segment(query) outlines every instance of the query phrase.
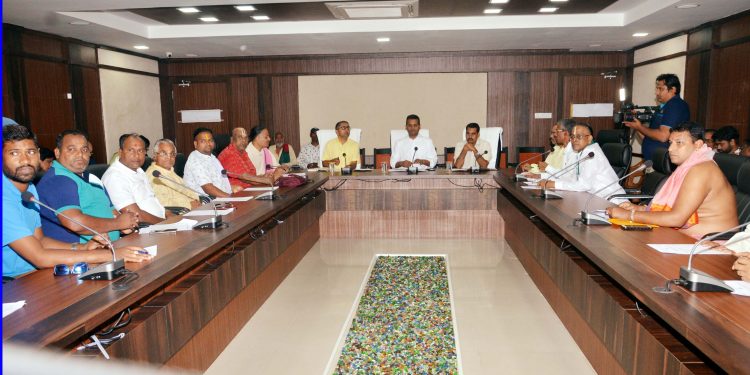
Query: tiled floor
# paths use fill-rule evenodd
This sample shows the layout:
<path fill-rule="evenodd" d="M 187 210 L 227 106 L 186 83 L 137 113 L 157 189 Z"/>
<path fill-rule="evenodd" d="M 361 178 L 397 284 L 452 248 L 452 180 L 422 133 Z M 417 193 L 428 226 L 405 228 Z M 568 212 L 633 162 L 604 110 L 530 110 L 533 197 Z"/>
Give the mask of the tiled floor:
<path fill-rule="evenodd" d="M 448 254 L 450 274 L 456 313 L 460 355 L 464 374 L 584 374 L 595 372 L 505 242 L 500 240 L 344 240 L 321 239 L 310 251 L 206 372 L 212 374 L 319 374 L 325 373 L 374 253 L 423 253 Z"/>

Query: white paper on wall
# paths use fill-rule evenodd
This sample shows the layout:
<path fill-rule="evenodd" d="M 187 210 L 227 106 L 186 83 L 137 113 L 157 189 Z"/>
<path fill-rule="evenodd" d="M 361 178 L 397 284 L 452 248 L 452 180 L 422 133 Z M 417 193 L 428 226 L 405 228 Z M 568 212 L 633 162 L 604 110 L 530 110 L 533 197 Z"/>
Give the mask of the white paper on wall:
<path fill-rule="evenodd" d="M 218 109 L 213 109 L 209 110 L 183 110 L 179 111 L 181 115 L 181 119 L 180 123 L 190 123 L 213 122 L 222 122 L 221 115 L 222 110 Z"/>
<path fill-rule="evenodd" d="M 571 117 L 612 117 L 614 112 L 614 104 L 610 103 L 591 103 L 587 104 L 571 104 Z"/>

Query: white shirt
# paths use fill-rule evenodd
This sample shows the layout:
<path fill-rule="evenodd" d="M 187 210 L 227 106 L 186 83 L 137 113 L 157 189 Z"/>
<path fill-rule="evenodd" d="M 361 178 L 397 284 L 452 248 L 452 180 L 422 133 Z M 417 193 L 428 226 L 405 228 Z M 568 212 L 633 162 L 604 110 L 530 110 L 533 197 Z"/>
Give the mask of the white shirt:
<path fill-rule="evenodd" d="M 608 160 L 598 144 L 594 143 L 587 146 L 580 152 L 575 152 L 571 147 L 571 152 L 565 154 L 564 168 L 575 163 L 580 159 L 585 157 L 589 152 L 594 152 L 594 157 L 583 161 L 576 167 L 573 167 L 555 179 L 555 189 L 559 190 L 578 191 L 586 191 L 592 194 L 607 185 L 613 184 L 595 195 L 604 198 L 613 194 L 625 194 L 623 188 L 617 183 L 618 177 L 610 165 Z"/>
<path fill-rule="evenodd" d="M 249 158 L 253 165 L 256 169 L 256 176 L 262 176 L 266 174 L 266 167 L 265 156 L 262 148 L 259 150 L 250 142 L 246 148 Z M 271 158 L 273 161 L 271 164 L 271 168 L 280 166 L 273 152 L 270 152 Z"/>
<path fill-rule="evenodd" d="M 222 176 L 221 172 L 224 168 L 219 161 L 213 154 L 205 155 L 194 149 L 189 156 L 186 162 L 184 170 L 184 175 L 183 179 L 185 184 L 195 190 L 207 194 L 202 188 L 203 185 L 211 183 L 216 187 L 228 194 L 232 194 L 232 190 L 228 177 Z"/>
<path fill-rule="evenodd" d="M 561 168 L 557 168 L 551 165 L 547 165 L 543 174 L 542 172 L 542 178 L 545 179 L 549 178 L 553 174 L 560 170 L 564 167 L 566 158 L 568 158 L 570 154 L 574 153 L 572 146 L 572 142 L 568 142 L 563 151 L 562 162 Z"/>
<path fill-rule="evenodd" d="M 421 159 L 428 160 L 430 164 L 429 167 L 431 168 L 435 166 L 437 162 L 437 155 L 432 139 L 419 135 L 414 139 L 407 137 L 399 140 L 395 143 L 391 158 L 391 167 L 395 168 L 396 162 L 407 161 L 413 161 L 417 159 Z M 415 154 L 414 147 L 419 147 Z"/>
<path fill-rule="evenodd" d="M 305 167 L 309 164 L 316 163 L 320 164 L 320 146 L 315 146 L 311 144 L 306 144 L 301 148 L 300 153 L 297 160 L 299 165 Z"/>
<path fill-rule="evenodd" d="M 121 210 L 125 207 L 135 203 L 142 210 L 154 216 L 161 218 L 165 218 L 165 210 L 158 200 L 144 171 L 140 168 L 134 171 L 117 160 L 107 168 L 106 172 L 103 174 L 102 181 L 113 204 L 117 210 Z"/>
<path fill-rule="evenodd" d="M 484 160 L 485 160 L 489 163 L 492 159 L 492 151 L 489 142 L 485 141 L 480 138 L 476 141 L 475 147 Z M 463 164 L 460 168 L 480 167 L 476 160 L 476 158 L 473 152 L 467 150 L 464 160 Z M 459 156 L 463 149 L 466 142 L 462 141 L 457 143 L 454 153 L 454 165 Z M 494 166 L 488 164 L 487 168 L 494 168 Z"/>

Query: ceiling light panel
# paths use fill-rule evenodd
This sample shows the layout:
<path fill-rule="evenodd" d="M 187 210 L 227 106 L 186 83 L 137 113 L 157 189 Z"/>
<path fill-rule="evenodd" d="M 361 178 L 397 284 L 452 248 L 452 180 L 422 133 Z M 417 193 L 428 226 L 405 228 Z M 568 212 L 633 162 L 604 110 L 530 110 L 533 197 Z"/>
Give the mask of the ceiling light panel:
<path fill-rule="evenodd" d="M 254 6 L 250 5 L 238 5 L 234 7 L 239 11 L 255 11 L 256 9 Z"/>
<path fill-rule="evenodd" d="M 376 40 L 381 43 L 390 42 L 390 38 L 388 37 L 378 37 Z"/>
<path fill-rule="evenodd" d="M 210 23 L 213 22 L 218 22 L 219 20 L 218 18 L 214 17 L 200 17 L 199 19 L 204 22 Z"/>
<path fill-rule="evenodd" d="M 506 4 L 510 1 L 508 0 L 490 0 L 490 4 Z"/>
<path fill-rule="evenodd" d="M 649 35 L 649 33 L 645 32 L 637 32 L 631 35 L 634 37 L 644 37 Z"/>
<path fill-rule="evenodd" d="M 180 8 L 177 8 L 180 12 L 185 13 L 196 13 L 200 12 L 200 10 L 194 7 L 184 7 Z"/>
<path fill-rule="evenodd" d="M 556 7 L 543 7 L 539 9 L 540 14 L 541 13 L 552 13 L 557 11 L 559 9 Z"/>
<path fill-rule="evenodd" d="M 484 14 L 500 14 L 502 10 L 503 9 L 489 8 L 491 9 L 486 9 L 484 10 Z"/>
<path fill-rule="evenodd" d="M 148 46 L 144 45 L 137 45 L 133 46 L 134 49 L 141 50 L 148 50 L 149 48 Z"/>
<path fill-rule="evenodd" d="M 270 20 L 270 17 L 266 15 L 255 15 L 257 16 L 252 16 L 253 19 L 257 21 L 266 21 Z"/>

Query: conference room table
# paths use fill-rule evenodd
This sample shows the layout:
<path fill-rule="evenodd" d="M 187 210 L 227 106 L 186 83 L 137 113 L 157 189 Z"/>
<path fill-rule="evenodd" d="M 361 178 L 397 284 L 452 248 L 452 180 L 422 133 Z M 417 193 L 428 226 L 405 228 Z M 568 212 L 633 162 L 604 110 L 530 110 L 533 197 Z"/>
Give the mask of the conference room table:
<path fill-rule="evenodd" d="M 3 284 L 3 303 L 26 300 L 25 306 L 3 319 L 3 341 L 65 351 L 80 356 L 101 356 L 98 350 L 75 351 L 78 345 L 113 324 L 123 311 L 130 310 L 130 323 L 105 337 L 124 332 L 125 337 L 106 348 L 112 358 L 126 359 L 201 371 L 206 369 L 319 238 L 318 220 L 325 210 L 325 194 L 319 189 L 327 180 L 326 174 L 308 173 L 308 183 L 292 188 L 280 188 L 277 192 L 281 198 L 277 200 L 233 202 L 234 211 L 224 216 L 225 227 L 218 229 L 128 235 L 114 243 L 118 247 L 129 245 L 144 247 L 157 245 L 157 255 L 152 260 L 141 263 L 126 263 L 126 269 L 138 275 L 127 284 L 122 282 L 128 275 L 113 281 L 78 281 L 76 275 L 54 276 L 51 269 L 40 270 Z M 262 192 L 239 192 L 236 196 L 258 195 Z M 201 209 L 210 209 L 210 205 L 204 205 Z"/>
<path fill-rule="evenodd" d="M 505 238 L 527 271 L 597 371 L 606 374 L 625 373 L 669 374 L 686 373 L 750 373 L 750 297 L 714 292 L 695 292 L 673 285 L 669 294 L 658 293 L 653 287 L 664 287 L 667 280 L 678 278 L 680 267 L 688 264 L 688 255 L 662 254 L 647 244 L 691 244 L 696 240 L 672 228 L 655 228 L 652 232 L 624 231 L 613 225 L 589 226 L 574 222 L 591 195 L 587 193 L 558 191 L 564 199 L 546 200 L 537 197 L 539 190 L 522 189 L 523 182 L 514 182 L 512 170 L 505 170 L 493 177 L 502 188 L 498 193 L 498 208 L 505 222 Z M 693 257 L 693 267 L 725 280 L 739 279 L 731 267 L 735 258 L 731 255 L 698 255 Z M 594 196 L 588 210 L 606 208 L 611 203 Z"/>

